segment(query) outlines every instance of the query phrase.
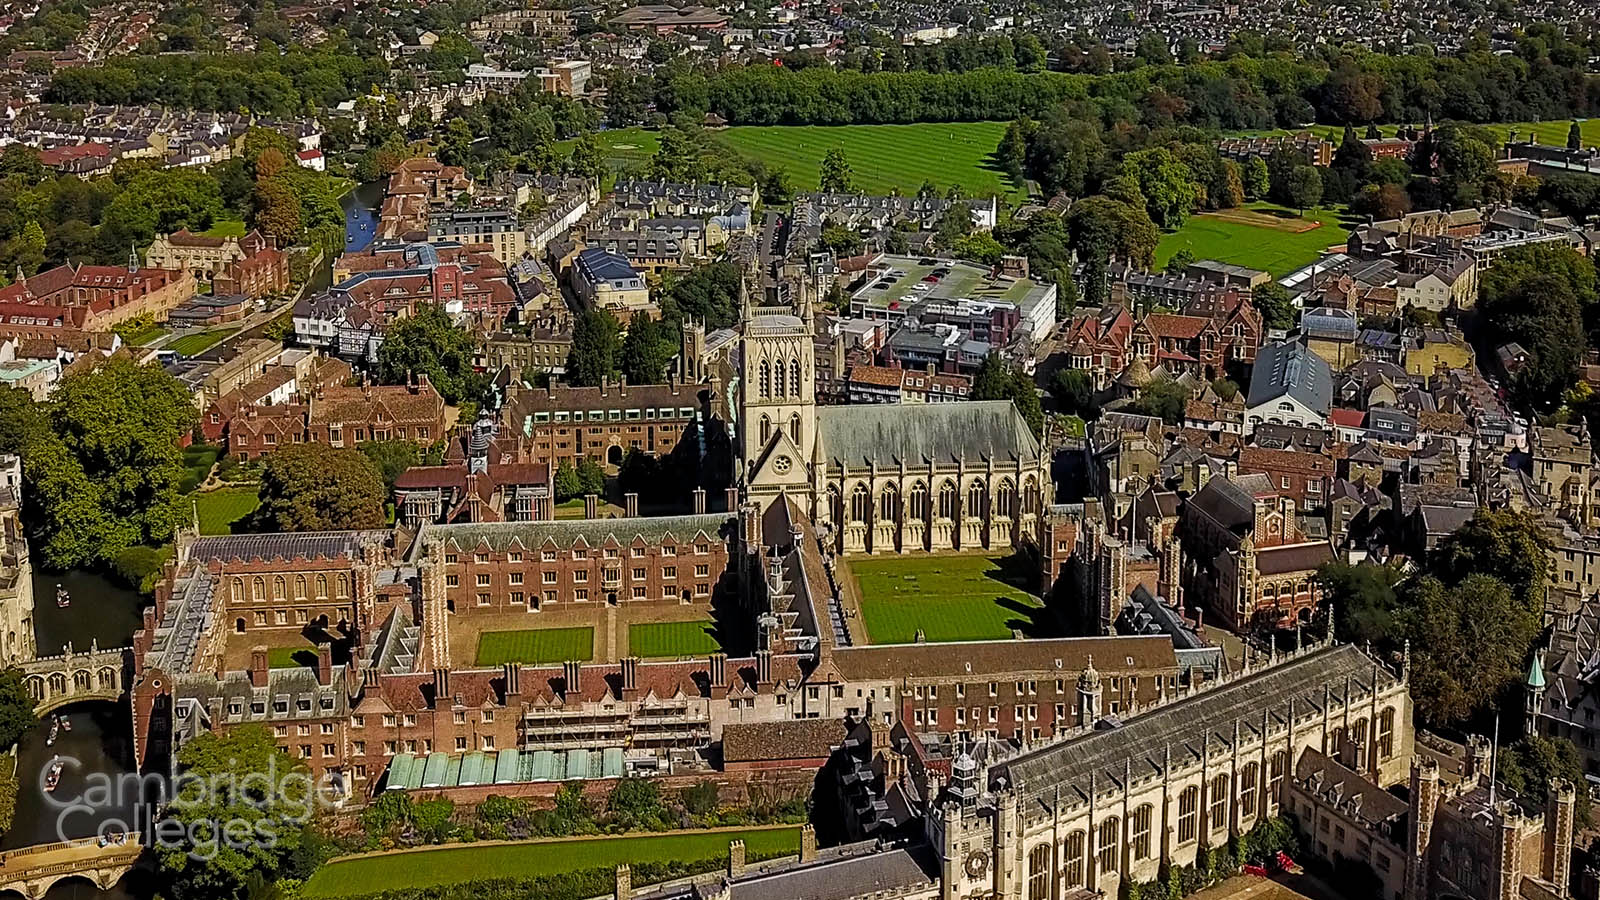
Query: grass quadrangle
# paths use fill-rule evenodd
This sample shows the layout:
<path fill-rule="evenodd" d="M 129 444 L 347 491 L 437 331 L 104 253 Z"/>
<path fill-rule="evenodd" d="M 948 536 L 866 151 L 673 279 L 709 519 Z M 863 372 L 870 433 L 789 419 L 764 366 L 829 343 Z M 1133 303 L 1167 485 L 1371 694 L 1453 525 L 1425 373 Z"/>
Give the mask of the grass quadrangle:
<path fill-rule="evenodd" d="M 594 657 L 594 631 L 592 627 L 567 627 L 506 631 L 488 631 L 479 636 L 476 665 L 495 666 L 510 662 L 537 665 L 569 661 L 588 661 Z"/>
<path fill-rule="evenodd" d="M 630 625 L 628 631 L 629 648 L 632 655 L 645 658 L 681 657 L 704 656 L 718 651 L 721 646 L 714 634 L 714 623 L 708 620 L 683 622 L 659 623 L 644 623 Z"/>
<path fill-rule="evenodd" d="M 850 559 L 849 566 L 860 592 L 861 614 L 870 643 L 912 643 L 919 628 L 928 642 L 955 642 L 1012 638 L 1013 628 L 1037 635 L 1045 612 L 1038 598 L 1002 580 L 1002 559 L 982 556 L 930 556 Z"/>

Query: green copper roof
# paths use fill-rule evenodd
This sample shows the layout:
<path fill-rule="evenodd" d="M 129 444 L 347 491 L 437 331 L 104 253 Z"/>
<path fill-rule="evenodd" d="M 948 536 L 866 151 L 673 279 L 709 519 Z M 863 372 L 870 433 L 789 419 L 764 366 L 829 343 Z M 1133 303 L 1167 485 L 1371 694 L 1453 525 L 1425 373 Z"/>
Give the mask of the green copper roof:
<path fill-rule="evenodd" d="M 1542 689 L 1546 688 L 1546 681 L 1542 667 L 1542 663 L 1539 655 L 1535 654 L 1532 660 L 1526 679 L 1526 684 L 1529 688 Z"/>

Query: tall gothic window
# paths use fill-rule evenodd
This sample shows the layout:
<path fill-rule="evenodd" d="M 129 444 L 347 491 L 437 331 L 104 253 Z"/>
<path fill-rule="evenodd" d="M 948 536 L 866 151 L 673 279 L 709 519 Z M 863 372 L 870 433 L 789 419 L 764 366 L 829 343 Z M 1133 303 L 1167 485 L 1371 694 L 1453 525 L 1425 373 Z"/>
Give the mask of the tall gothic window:
<path fill-rule="evenodd" d="M 869 492 L 865 484 L 857 484 L 852 494 L 851 509 L 851 520 L 857 522 L 865 522 L 870 504 Z"/>
<path fill-rule="evenodd" d="M 1132 857 L 1136 860 L 1142 860 L 1150 857 L 1151 845 L 1151 824 L 1153 808 L 1151 804 L 1145 804 L 1134 810 L 1130 823 L 1132 834 Z"/>
<path fill-rule="evenodd" d="M 762 399 L 771 398 L 771 385 L 770 364 L 768 360 L 763 360 L 760 364 L 760 377 L 759 394 Z"/>
<path fill-rule="evenodd" d="M 774 395 L 778 397 L 786 397 L 788 393 L 786 386 L 786 376 L 784 362 L 780 359 L 775 363 L 775 386 Z"/>
<path fill-rule="evenodd" d="M 938 505 L 938 516 L 946 519 L 953 519 L 956 513 L 957 499 L 957 490 L 953 481 L 947 480 L 940 485 Z"/>
<path fill-rule="evenodd" d="M 1195 840 L 1197 835 L 1197 817 L 1199 801 L 1199 789 L 1191 785 L 1182 791 L 1179 798 L 1178 811 L 1177 839 L 1180 844 Z"/>
<path fill-rule="evenodd" d="M 1119 831 L 1120 827 L 1120 820 L 1114 816 L 1105 820 L 1100 826 L 1098 845 L 1098 868 L 1102 873 L 1118 871 L 1118 851 L 1121 844 Z"/>
<path fill-rule="evenodd" d="M 913 483 L 909 499 L 909 515 L 913 521 L 926 521 L 928 508 L 928 495 L 926 485 L 920 481 Z"/>
<path fill-rule="evenodd" d="M 1048 900 L 1050 883 L 1050 845 L 1041 843 L 1029 853 L 1028 882 L 1028 900 Z"/>
<path fill-rule="evenodd" d="M 792 393 L 797 397 L 802 394 L 801 369 L 799 360 L 797 358 L 790 361 L 790 380 Z"/>
<path fill-rule="evenodd" d="M 1081 887 L 1084 882 L 1085 831 L 1079 830 L 1071 833 L 1064 843 L 1062 873 L 1065 888 Z"/>

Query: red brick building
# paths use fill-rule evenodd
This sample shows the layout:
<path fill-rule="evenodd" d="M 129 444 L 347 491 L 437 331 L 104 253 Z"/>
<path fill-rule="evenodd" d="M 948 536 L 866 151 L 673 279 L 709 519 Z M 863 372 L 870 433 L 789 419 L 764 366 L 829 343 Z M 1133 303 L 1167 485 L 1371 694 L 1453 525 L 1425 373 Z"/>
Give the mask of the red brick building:
<path fill-rule="evenodd" d="M 676 381 L 663 385 L 604 384 L 598 387 L 570 387 L 551 382 L 547 388 L 522 389 L 514 384 L 509 390 L 502 423 L 509 433 L 523 435 L 532 440 L 535 458 L 555 468 L 564 463 L 574 465 L 586 458 L 605 465 L 619 466 L 630 449 L 659 456 L 669 454 L 693 428 L 707 417 L 715 389 Z"/>

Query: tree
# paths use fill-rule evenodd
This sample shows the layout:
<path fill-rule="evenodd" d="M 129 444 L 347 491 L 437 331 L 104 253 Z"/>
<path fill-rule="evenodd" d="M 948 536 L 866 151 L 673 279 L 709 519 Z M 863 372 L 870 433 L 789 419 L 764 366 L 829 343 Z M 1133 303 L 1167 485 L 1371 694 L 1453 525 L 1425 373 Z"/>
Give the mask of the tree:
<path fill-rule="evenodd" d="M 1187 217 L 1199 204 L 1201 193 L 1190 169 L 1169 150 L 1162 147 L 1130 153 L 1125 156 L 1119 173 L 1133 182 L 1145 200 L 1145 206 L 1151 220 L 1161 228 L 1175 229 L 1181 226 Z"/>
<path fill-rule="evenodd" d="M 1550 540 L 1538 522 L 1528 515 L 1509 510 L 1493 510 L 1482 507 L 1471 519 L 1442 542 L 1429 559 L 1430 569 L 1448 584 L 1460 581 L 1474 573 L 1492 573 L 1509 587 L 1527 616 L 1537 618 L 1541 615 L 1549 567 Z"/>
<path fill-rule="evenodd" d="M 1183 248 L 1176 251 L 1169 259 L 1163 270 L 1170 275 L 1181 275 L 1196 259 L 1194 253 L 1187 248 Z"/>
<path fill-rule="evenodd" d="M 1392 184 L 1367 184 L 1359 191 L 1350 204 L 1352 212 L 1369 216 L 1377 220 L 1387 220 L 1402 217 L 1411 210 L 1411 202 L 1409 194 L 1401 186 Z"/>
<path fill-rule="evenodd" d="M 406 384 L 424 375 L 448 403 L 480 402 L 487 389 L 487 379 L 473 368 L 476 342 L 470 333 L 452 322 L 442 306 L 430 303 L 417 305 L 413 315 L 395 320 L 388 328 L 378 353 L 377 375 L 383 384 Z"/>
<path fill-rule="evenodd" d="M 1186 404 L 1190 397 L 1190 391 L 1174 379 L 1158 378 L 1148 383 L 1132 406 L 1137 413 L 1161 418 L 1166 424 L 1177 425 L 1183 421 Z"/>
<path fill-rule="evenodd" d="M 820 190 L 824 192 L 849 193 L 853 191 L 853 172 L 842 148 L 834 147 L 827 151 L 820 165 Z"/>
<path fill-rule="evenodd" d="M 1308 209 L 1316 206 L 1321 202 L 1323 190 L 1322 179 L 1317 169 L 1312 166 L 1304 165 L 1295 167 L 1289 175 L 1287 186 L 1287 193 L 1290 201 L 1302 215 Z"/>
<path fill-rule="evenodd" d="M 606 807 L 614 822 L 625 830 L 663 830 L 668 827 L 668 809 L 662 801 L 657 783 L 652 779 L 640 777 L 627 777 L 619 780 L 607 796 Z"/>
<path fill-rule="evenodd" d="M 1295 313 L 1286 288 L 1274 281 L 1268 281 L 1252 289 L 1251 295 L 1252 303 L 1261 314 L 1267 328 L 1286 330 L 1293 327 L 1295 320 Z"/>
<path fill-rule="evenodd" d="M 1432 575 L 1419 578 L 1407 592 L 1401 632 L 1410 640 L 1413 652 L 1412 692 L 1420 718 L 1429 725 L 1461 724 L 1496 703 L 1507 688 L 1514 684 L 1538 626 L 1538 618 L 1527 614 L 1505 583 L 1490 575 L 1474 573 L 1450 587 Z"/>
<path fill-rule="evenodd" d="M 306 767 L 279 749 L 270 731 L 263 725 L 244 724 L 219 732 L 205 732 L 186 742 L 177 753 L 179 795 L 167 813 L 194 842 L 159 847 L 157 859 L 176 900 L 208 900 L 241 897 L 252 873 L 270 879 L 286 873 L 314 840 L 309 825 L 318 803 Z"/>
<path fill-rule="evenodd" d="M 1156 32 L 1146 32 L 1136 41 L 1135 57 L 1153 65 L 1171 65 L 1173 59 L 1166 36 Z"/>
<path fill-rule="evenodd" d="M 1569 128 L 1566 144 L 1567 149 L 1576 151 L 1582 149 L 1583 138 L 1581 124 L 1577 121 L 1573 121 Z"/>
<path fill-rule="evenodd" d="M 159 368 L 135 365 L 131 360 L 114 358 L 91 370 L 64 378 L 42 410 L 17 406 L 8 411 L 12 417 L 0 433 L 23 434 L 24 489 L 35 548 L 49 568 L 60 569 L 108 563 L 130 545 L 164 542 L 190 515 L 179 499 L 178 484 L 184 472 L 179 444 L 198 420 L 189 393 L 171 376 Z M 42 411 L 42 421 L 31 418 Z"/>
<path fill-rule="evenodd" d="M 386 493 L 381 472 L 365 454 L 353 448 L 338 448 L 318 443 L 290 444 L 268 455 L 263 464 L 259 494 L 261 504 L 254 515 L 254 530 L 266 532 L 298 532 L 376 528 L 384 526 Z"/>
<path fill-rule="evenodd" d="M 567 461 L 562 461 L 557 468 L 554 479 L 554 490 L 557 502 L 564 502 L 579 496 L 582 492 L 582 484 L 575 468 Z"/>
<path fill-rule="evenodd" d="M 580 315 L 574 325 L 573 342 L 565 367 L 568 382 L 580 386 L 598 386 L 616 370 L 621 341 L 619 334 L 620 326 L 609 311 L 592 307 Z"/>
<path fill-rule="evenodd" d="M 1485 274 L 1480 284 L 1480 310 L 1486 332 L 1496 344 L 1516 341 L 1528 352 L 1529 358 L 1513 373 L 1510 381 L 1513 391 L 1525 401 L 1552 403 L 1572 383 L 1586 346 L 1581 308 L 1570 281 L 1556 272 L 1529 272 L 1514 282 L 1506 283 L 1508 273 L 1499 272 L 1502 262 Z M 1521 271 L 1524 266 L 1514 263 L 1508 269 Z"/>
<path fill-rule="evenodd" d="M 741 313 L 738 307 L 743 276 L 738 266 L 730 262 L 715 262 L 697 266 L 668 283 L 662 301 L 662 317 L 664 321 L 679 321 L 686 320 L 700 323 L 709 329 L 730 327 L 737 322 Z"/>
<path fill-rule="evenodd" d="M 297 243 L 302 232 L 301 204 L 287 180 L 278 178 L 264 178 L 257 181 L 253 194 L 253 226 L 276 240 L 278 246 L 287 247 Z"/>
<path fill-rule="evenodd" d="M 1242 166 L 1242 175 L 1244 194 L 1247 200 L 1260 200 L 1266 198 L 1270 190 L 1270 175 L 1266 162 L 1258 156 L 1253 156 Z"/>
<path fill-rule="evenodd" d="M 634 313 L 621 347 L 620 356 L 621 369 L 630 384 L 660 384 L 665 379 L 666 371 L 677 351 L 677 341 L 668 324 L 653 318 L 647 313 L 639 311 Z"/>
<path fill-rule="evenodd" d="M 1574 810 L 1577 827 L 1581 830 L 1590 828 L 1592 815 L 1583 764 L 1575 745 L 1566 738 L 1529 735 L 1502 751 L 1496 766 L 1497 778 L 1532 810 L 1540 810 L 1546 805 L 1551 781 L 1561 779 L 1576 788 Z"/>
<path fill-rule="evenodd" d="M 586 457 L 580 461 L 576 471 L 577 477 L 582 494 L 594 494 L 598 496 L 604 496 L 605 490 L 605 476 L 603 468 L 595 461 Z"/>
<path fill-rule="evenodd" d="M 1031 379 L 1019 369 L 1014 369 L 1003 360 L 997 351 L 992 351 L 985 359 L 974 376 L 970 396 L 972 400 L 1011 400 L 1037 438 L 1043 433 L 1043 414 L 1037 391 Z"/>
<path fill-rule="evenodd" d="M 1086 371 L 1073 369 L 1058 370 L 1050 384 L 1051 391 L 1057 411 L 1086 418 L 1093 418 L 1098 412 L 1094 403 L 1094 391 L 1092 379 Z"/>
<path fill-rule="evenodd" d="M 1399 606 L 1397 587 L 1403 574 L 1395 567 L 1367 564 L 1355 565 L 1331 560 L 1318 569 L 1318 578 L 1323 587 L 1325 597 L 1336 611 L 1335 634 L 1340 641 L 1355 643 L 1390 640 L 1397 634 L 1394 617 Z"/>
<path fill-rule="evenodd" d="M 0 671 L 0 751 L 9 751 L 27 733 L 37 725 L 38 719 L 34 712 L 34 702 L 25 685 L 23 672 L 19 668 L 10 667 Z"/>
<path fill-rule="evenodd" d="M 360 451 L 369 459 L 382 478 L 387 492 L 392 492 L 396 481 L 407 469 L 421 464 L 421 454 L 417 443 L 405 440 L 387 440 L 383 441 L 366 441 L 359 446 Z"/>

